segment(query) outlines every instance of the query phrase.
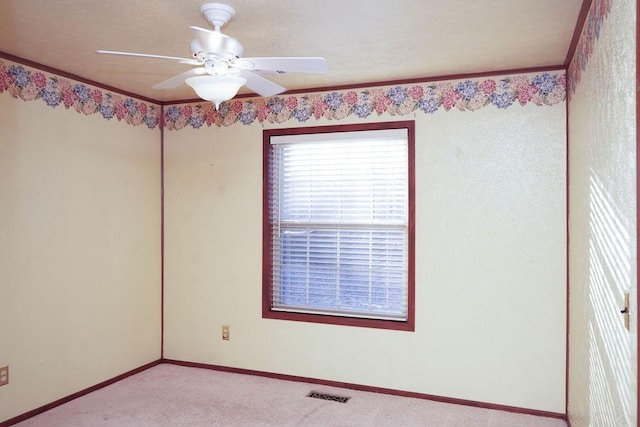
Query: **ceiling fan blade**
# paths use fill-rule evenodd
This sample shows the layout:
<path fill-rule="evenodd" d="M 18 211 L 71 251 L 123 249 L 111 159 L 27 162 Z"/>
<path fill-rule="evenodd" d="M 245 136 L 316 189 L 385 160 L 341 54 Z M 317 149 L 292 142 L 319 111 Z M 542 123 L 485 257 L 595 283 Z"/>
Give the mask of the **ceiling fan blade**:
<path fill-rule="evenodd" d="M 189 28 L 196 31 L 196 35 L 199 32 L 207 34 L 211 33 L 216 34 L 221 34 L 220 32 L 204 28 L 196 26 L 189 26 Z"/>
<path fill-rule="evenodd" d="M 195 26 L 188 27 L 193 30 L 201 47 L 206 53 L 213 54 L 227 60 L 235 59 L 242 56 L 243 52 L 243 47 L 237 40 L 218 31 L 214 31 Z M 198 52 L 192 52 L 195 54 Z"/>
<path fill-rule="evenodd" d="M 245 86 L 259 95 L 265 97 L 272 96 L 283 92 L 287 89 L 248 70 L 244 70 L 240 72 L 241 77 L 246 78 L 246 82 Z"/>
<path fill-rule="evenodd" d="M 184 83 L 185 79 L 189 77 L 206 74 L 206 71 L 204 67 L 198 67 L 179 74 L 168 79 L 153 86 L 152 88 L 157 89 L 169 89 L 177 87 Z"/>
<path fill-rule="evenodd" d="M 232 65 L 238 68 L 255 71 L 263 70 L 266 71 L 274 71 L 282 73 L 294 72 L 309 73 L 328 73 L 326 61 L 323 57 L 256 57 L 254 58 L 242 58 L 234 62 Z"/>
<path fill-rule="evenodd" d="M 151 58 L 164 59 L 175 60 L 185 64 L 194 65 L 202 65 L 199 61 L 193 59 L 169 56 L 151 54 L 137 53 L 103 50 L 97 50 L 96 52 L 101 54 L 105 54 L 125 56 L 138 57 Z"/>

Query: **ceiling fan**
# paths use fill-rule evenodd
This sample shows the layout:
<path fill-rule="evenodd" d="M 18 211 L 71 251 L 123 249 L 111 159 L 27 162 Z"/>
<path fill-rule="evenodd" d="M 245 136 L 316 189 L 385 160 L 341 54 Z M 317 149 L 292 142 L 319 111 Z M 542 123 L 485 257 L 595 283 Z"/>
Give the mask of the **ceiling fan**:
<path fill-rule="evenodd" d="M 243 57 L 243 47 L 238 40 L 222 33 L 220 29 L 235 17 L 236 11 L 230 6 L 219 3 L 207 3 L 200 6 L 200 11 L 206 20 L 213 26 L 214 30 L 193 26 L 189 27 L 195 36 L 190 45 L 191 58 L 187 58 L 150 54 L 103 50 L 98 50 L 97 53 L 127 56 L 153 58 L 172 60 L 196 67 L 168 79 L 152 87 L 158 89 L 170 89 L 185 83 L 193 88 L 197 95 L 203 99 L 213 102 L 218 109 L 220 103 L 234 97 L 243 85 L 261 96 L 269 97 L 283 92 L 287 89 L 263 77 L 261 73 L 273 72 L 281 74 L 297 72 L 304 73 L 327 73 L 327 67 L 325 59 L 321 57 Z"/>

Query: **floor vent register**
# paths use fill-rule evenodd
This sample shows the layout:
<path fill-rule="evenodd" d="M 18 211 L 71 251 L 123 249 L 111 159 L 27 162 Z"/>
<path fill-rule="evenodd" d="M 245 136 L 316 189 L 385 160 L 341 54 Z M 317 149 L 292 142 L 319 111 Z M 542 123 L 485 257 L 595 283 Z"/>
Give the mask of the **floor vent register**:
<path fill-rule="evenodd" d="M 307 396 L 308 397 L 325 400 L 338 402 L 342 403 L 346 403 L 350 398 L 351 397 L 347 397 L 329 394 L 315 391 L 311 391 Z"/>

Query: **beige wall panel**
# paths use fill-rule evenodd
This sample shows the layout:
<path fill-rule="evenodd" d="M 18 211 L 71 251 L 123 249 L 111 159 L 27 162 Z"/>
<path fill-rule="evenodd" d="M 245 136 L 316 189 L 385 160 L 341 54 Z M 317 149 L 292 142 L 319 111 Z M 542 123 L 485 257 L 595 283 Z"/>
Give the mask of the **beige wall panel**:
<path fill-rule="evenodd" d="M 594 52 L 569 103 L 570 181 L 570 300 L 569 418 L 573 427 L 602 425 L 637 426 L 637 259 L 636 247 L 637 237 L 636 139 L 635 58 L 635 1 L 613 1 L 609 15 L 602 24 L 599 39 L 593 40 Z M 624 293 L 630 293 L 631 308 L 630 329 L 626 330 L 620 310 L 624 307 Z"/>
<path fill-rule="evenodd" d="M 0 388 L 0 420 L 4 420 L 41 406 L 160 358 L 160 132 L 141 126 L 135 127 L 115 120 L 107 121 L 98 115 L 86 116 L 61 107 L 51 108 L 40 102 L 24 102 L 0 93 L 0 303 L 0 364 L 10 365 L 10 384 Z"/>
<path fill-rule="evenodd" d="M 165 225 L 165 354 L 167 358 L 388 388 L 559 413 L 565 412 L 566 220 L 565 209 L 565 104 L 551 106 L 513 106 L 503 111 L 490 106 L 474 112 L 440 111 L 433 115 L 371 117 L 368 121 L 416 119 L 416 331 L 405 332 L 261 319 L 262 128 L 260 124 L 167 131 L 165 135 L 166 210 Z M 306 125 L 345 124 L 351 121 L 310 120 Z M 221 341 L 222 324 L 231 326 L 231 341 Z M 277 127 L 304 126 L 294 121 Z"/>

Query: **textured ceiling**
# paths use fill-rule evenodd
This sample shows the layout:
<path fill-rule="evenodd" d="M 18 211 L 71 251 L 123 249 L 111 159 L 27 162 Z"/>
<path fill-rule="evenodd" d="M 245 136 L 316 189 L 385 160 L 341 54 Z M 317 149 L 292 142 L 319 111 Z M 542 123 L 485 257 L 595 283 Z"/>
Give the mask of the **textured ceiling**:
<path fill-rule="evenodd" d="M 222 31 L 240 41 L 244 47 L 244 56 L 321 56 L 326 58 L 330 71 L 326 74 L 292 74 L 268 76 L 290 90 L 327 87 L 490 71 L 562 65 L 569 49 L 583 0 L 222 0 L 237 10 L 237 15 Z M 210 28 L 198 9 L 206 0 L 3 0 L 0 4 L 0 51 L 113 87 L 160 101 L 194 99 L 196 94 L 185 84 L 170 90 L 151 89 L 153 85 L 189 69 L 190 66 L 167 60 L 99 55 L 94 52 L 100 49 L 189 57 L 190 25 Z M 251 93 L 244 88 L 240 93 Z"/>

